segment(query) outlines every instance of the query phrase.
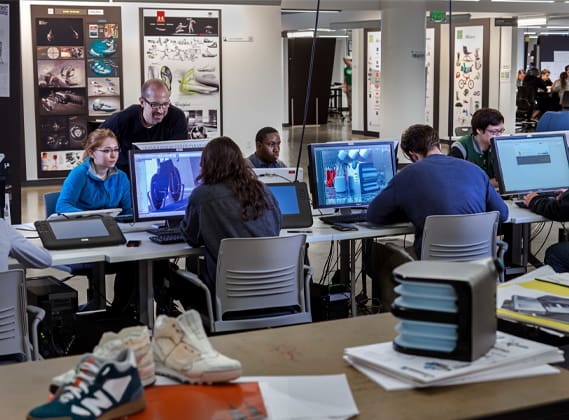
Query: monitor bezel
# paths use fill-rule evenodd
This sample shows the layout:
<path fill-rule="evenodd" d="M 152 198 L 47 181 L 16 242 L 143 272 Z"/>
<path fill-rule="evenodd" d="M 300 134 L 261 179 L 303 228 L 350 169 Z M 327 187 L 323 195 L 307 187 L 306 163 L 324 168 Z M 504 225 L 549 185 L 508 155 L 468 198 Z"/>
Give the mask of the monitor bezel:
<path fill-rule="evenodd" d="M 316 143 L 308 144 L 308 155 L 309 161 L 308 170 L 309 186 L 312 199 L 312 205 L 313 209 L 355 209 L 359 208 L 364 209 L 368 207 L 369 202 L 342 204 L 335 204 L 327 205 L 319 194 L 316 179 L 316 164 L 315 159 L 316 153 L 319 149 L 335 147 L 364 147 L 368 145 L 372 146 L 376 145 L 381 146 L 388 145 L 390 149 L 394 176 L 397 172 L 397 159 L 396 152 L 399 141 L 395 139 L 375 139 L 373 140 L 350 140 L 330 142 Z"/>
<path fill-rule="evenodd" d="M 166 221 L 168 224 L 177 223 L 183 219 L 184 215 L 154 215 L 141 217 L 139 209 L 140 209 L 138 201 L 136 172 L 135 167 L 135 160 L 138 155 L 164 154 L 173 153 L 179 154 L 180 153 L 203 152 L 204 148 L 198 148 L 188 149 L 190 148 L 182 150 L 178 149 L 165 149 L 145 150 L 133 149 L 129 150 L 129 168 L 131 192 L 133 211 L 133 218 L 134 222 Z"/>
<path fill-rule="evenodd" d="M 494 156 L 493 163 L 494 171 L 500 195 L 505 196 L 517 196 L 524 195 L 532 191 L 543 192 L 557 191 L 557 190 L 569 187 L 569 185 L 562 185 L 540 189 L 532 189 L 510 190 L 507 189 L 505 184 L 502 170 L 502 166 L 500 163 L 500 155 L 499 148 L 496 147 L 496 142 L 506 141 L 512 141 L 542 138 L 558 138 L 562 136 L 566 159 L 569 166 L 569 147 L 567 143 L 567 136 L 565 132 L 537 132 L 533 133 L 528 133 L 521 135 L 510 135 L 498 136 L 491 138 L 491 146 Z"/>

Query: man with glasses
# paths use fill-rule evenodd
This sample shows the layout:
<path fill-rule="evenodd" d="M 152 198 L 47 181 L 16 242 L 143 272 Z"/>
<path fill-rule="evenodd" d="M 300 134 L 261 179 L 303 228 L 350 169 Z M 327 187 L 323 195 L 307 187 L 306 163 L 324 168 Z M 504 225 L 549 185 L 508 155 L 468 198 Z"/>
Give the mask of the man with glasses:
<path fill-rule="evenodd" d="M 133 142 L 173 140 L 188 139 L 188 131 L 186 119 L 183 111 L 171 104 L 169 91 L 165 83 L 159 79 L 150 79 L 143 84 L 138 104 L 132 105 L 122 111 L 115 113 L 102 124 L 100 128 L 108 128 L 114 132 L 119 141 L 121 152 L 116 166 L 128 174 L 128 152 L 131 148 Z"/>
<path fill-rule="evenodd" d="M 410 127 L 402 134 L 400 146 L 413 163 L 407 166 L 393 177 L 387 186 L 374 199 L 368 207 L 367 218 L 369 222 L 381 225 L 409 221 L 415 226 L 415 236 L 414 249 L 417 257 L 420 258 L 423 232 L 426 217 L 432 215 L 471 214 L 499 210 L 501 223 L 508 218 L 508 208 L 491 184 L 489 178 L 482 170 L 472 163 L 442 155 L 438 133 L 431 126 L 418 124 Z"/>
<path fill-rule="evenodd" d="M 493 160 L 493 154 L 491 150 L 491 138 L 498 136 L 504 133 L 504 116 L 497 110 L 489 108 L 482 108 L 474 113 L 471 120 L 472 134 L 460 138 L 452 144 L 449 154 L 451 156 L 467 160 L 474 163 L 482 169 L 489 177 L 493 186 L 497 187 L 498 185 L 494 175 Z"/>

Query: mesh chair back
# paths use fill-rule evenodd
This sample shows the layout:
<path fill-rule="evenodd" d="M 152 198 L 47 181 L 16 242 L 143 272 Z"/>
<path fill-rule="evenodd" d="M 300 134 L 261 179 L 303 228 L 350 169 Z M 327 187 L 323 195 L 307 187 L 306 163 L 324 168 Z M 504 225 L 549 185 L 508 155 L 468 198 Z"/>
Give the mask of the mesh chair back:
<path fill-rule="evenodd" d="M 472 131 L 472 128 L 468 126 L 464 126 L 462 127 L 455 127 L 455 135 L 458 136 L 463 136 L 470 135 Z"/>

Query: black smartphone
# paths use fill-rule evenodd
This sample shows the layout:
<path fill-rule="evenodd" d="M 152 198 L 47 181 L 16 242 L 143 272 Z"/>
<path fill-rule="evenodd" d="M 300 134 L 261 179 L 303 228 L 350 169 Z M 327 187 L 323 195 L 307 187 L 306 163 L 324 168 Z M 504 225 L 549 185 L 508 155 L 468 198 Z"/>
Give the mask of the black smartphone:
<path fill-rule="evenodd" d="M 341 231 L 357 231 L 358 229 L 357 227 L 351 224 L 345 223 L 335 223 L 331 225 L 332 228 Z"/>
<path fill-rule="evenodd" d="M 141 243 L 141 241 L 140 240 L 129 240 L 126 244 L 127 247 L 139 247 Z"/>

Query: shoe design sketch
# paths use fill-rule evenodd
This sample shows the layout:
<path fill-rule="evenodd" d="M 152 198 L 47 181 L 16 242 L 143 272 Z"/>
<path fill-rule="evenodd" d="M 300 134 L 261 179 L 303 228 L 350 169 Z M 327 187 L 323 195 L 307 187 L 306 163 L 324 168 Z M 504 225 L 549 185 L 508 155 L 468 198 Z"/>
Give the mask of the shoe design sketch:
<path fill-rule="evenodd" d="M 143 388 L 138 374 L 134 352 L 130 349 L 123 349 L 116 358 L 107 359 L 91 354 L 85 355 L 77 366 L 72 383 L 61 388 L 52 401 L 32 409 L 27 416 L 27 420 L 70 419 L 83 419 L 87 420 L 104 419 L 117 419 L 143 410 L 146 405 Z"/>
<path fill-rule="evenodd" d="M 218 87 L 214 86 L 209 86 L 204 84 L 197 81 L 195 75 L 195 70 L 196 69 L 192 68 L 184 73 L 180 82 L 180 92 L 185 93 L 191 94 L 195 93 L 204 94 L 210 94 L 218 91 Z"/>
<path fill-rule="evenodd" d="M 107 104 L 103 102 L 99 99 L 95 99 L 92 104 L 92 108 L 94 111 L 113 112 L 117 110 L 117 108 Z"/>
<path fill-rule="evenodd" d="M 175 32 L 176 33 L 180 33 L 184 32 L 185 29 L 188 28 L 189 25 L 183 25 L 182 21 L 181 23 L 180 21 L 176 27 Z"/>
<path fill-rule="evenodd" d="M 46 37 L 46 38 L 48 42 L 52 42 L 54 39 L 54 35 L 52 30 L 50 29 L 47 34 Z"/>
<path fill-rule="evenodd" d="M 162 66 L 160 70 L 160 76 L 163 82 L 165 83 L 168 90 L 171 94 L 171 92 L 172 72 L 168 66 Z"/>
<path fill-rule="evenodd" d="M 219 86 L 219 81 L 214 73 L 198 72 L 195 76 L 196 81 L 205 85 L 212 86 L 218 88 Z"/>
<path fill-rule="evenodd" d="M 215 66 L 210 64 L 207 64 L 197 68 L 197 71 L 200 72 L 213 72 L 216 70 Z"/>
<path fill-rule="evenodd" d="M 91 43 L 90 48 L 88 52 L 90 56 L 95 57 L 104 57 L 112 55 L 116 53 L 116 41 L 112 38 L 101 40 L 95 40 Z"/>
<path fill-rule="evenodd" d="M 212 347 L 204 330 L 199 312 L 191 309 L 174 319 L 161 314 L 157 319 L 154 333 L 153 350 L 157 373 L 173 378 L 182 382 L 197 383 L 210 383 L 231 381 L 241 376 L 241 363 L 237 360 L 225 356 L 218 352 Z"/>
<path fill-rule="evenodd" d="M 119 333 L 107 332 L 103 334 L 98 344 L 93 351 L 94 356 L 105 359 L 115 359 L 124 349 L 129 348 L 134 352 L 135 361 L 139 376 L 143 386 L 148 386 L 154 384 L 155 380 L 155 368 L 148 328 L 144 326 L 135 326 L 122 329 Z M 52 378 L 49 389 L 50 393 L 55 394 L 60 388 L 72 383 L 76 374 L 76 370 L 70 370 L 62 374 Z"/>
<path fill-rule="evenodd" d="M 208 58 L 211 57 L 216 57 L 217 55 L 217 53 L 214 53 L 209 50 L 209 48 L 206 48 L 206 51 L 202 52 L 202 57 Z"/>
<path fill-rule="evenodd" d="M 115 65 L 112 60 L 98 60 L 90 63 L 89 65 L 91 69 L 95 74 L 103 76 L 108 76 L 113 74 Z"/>

